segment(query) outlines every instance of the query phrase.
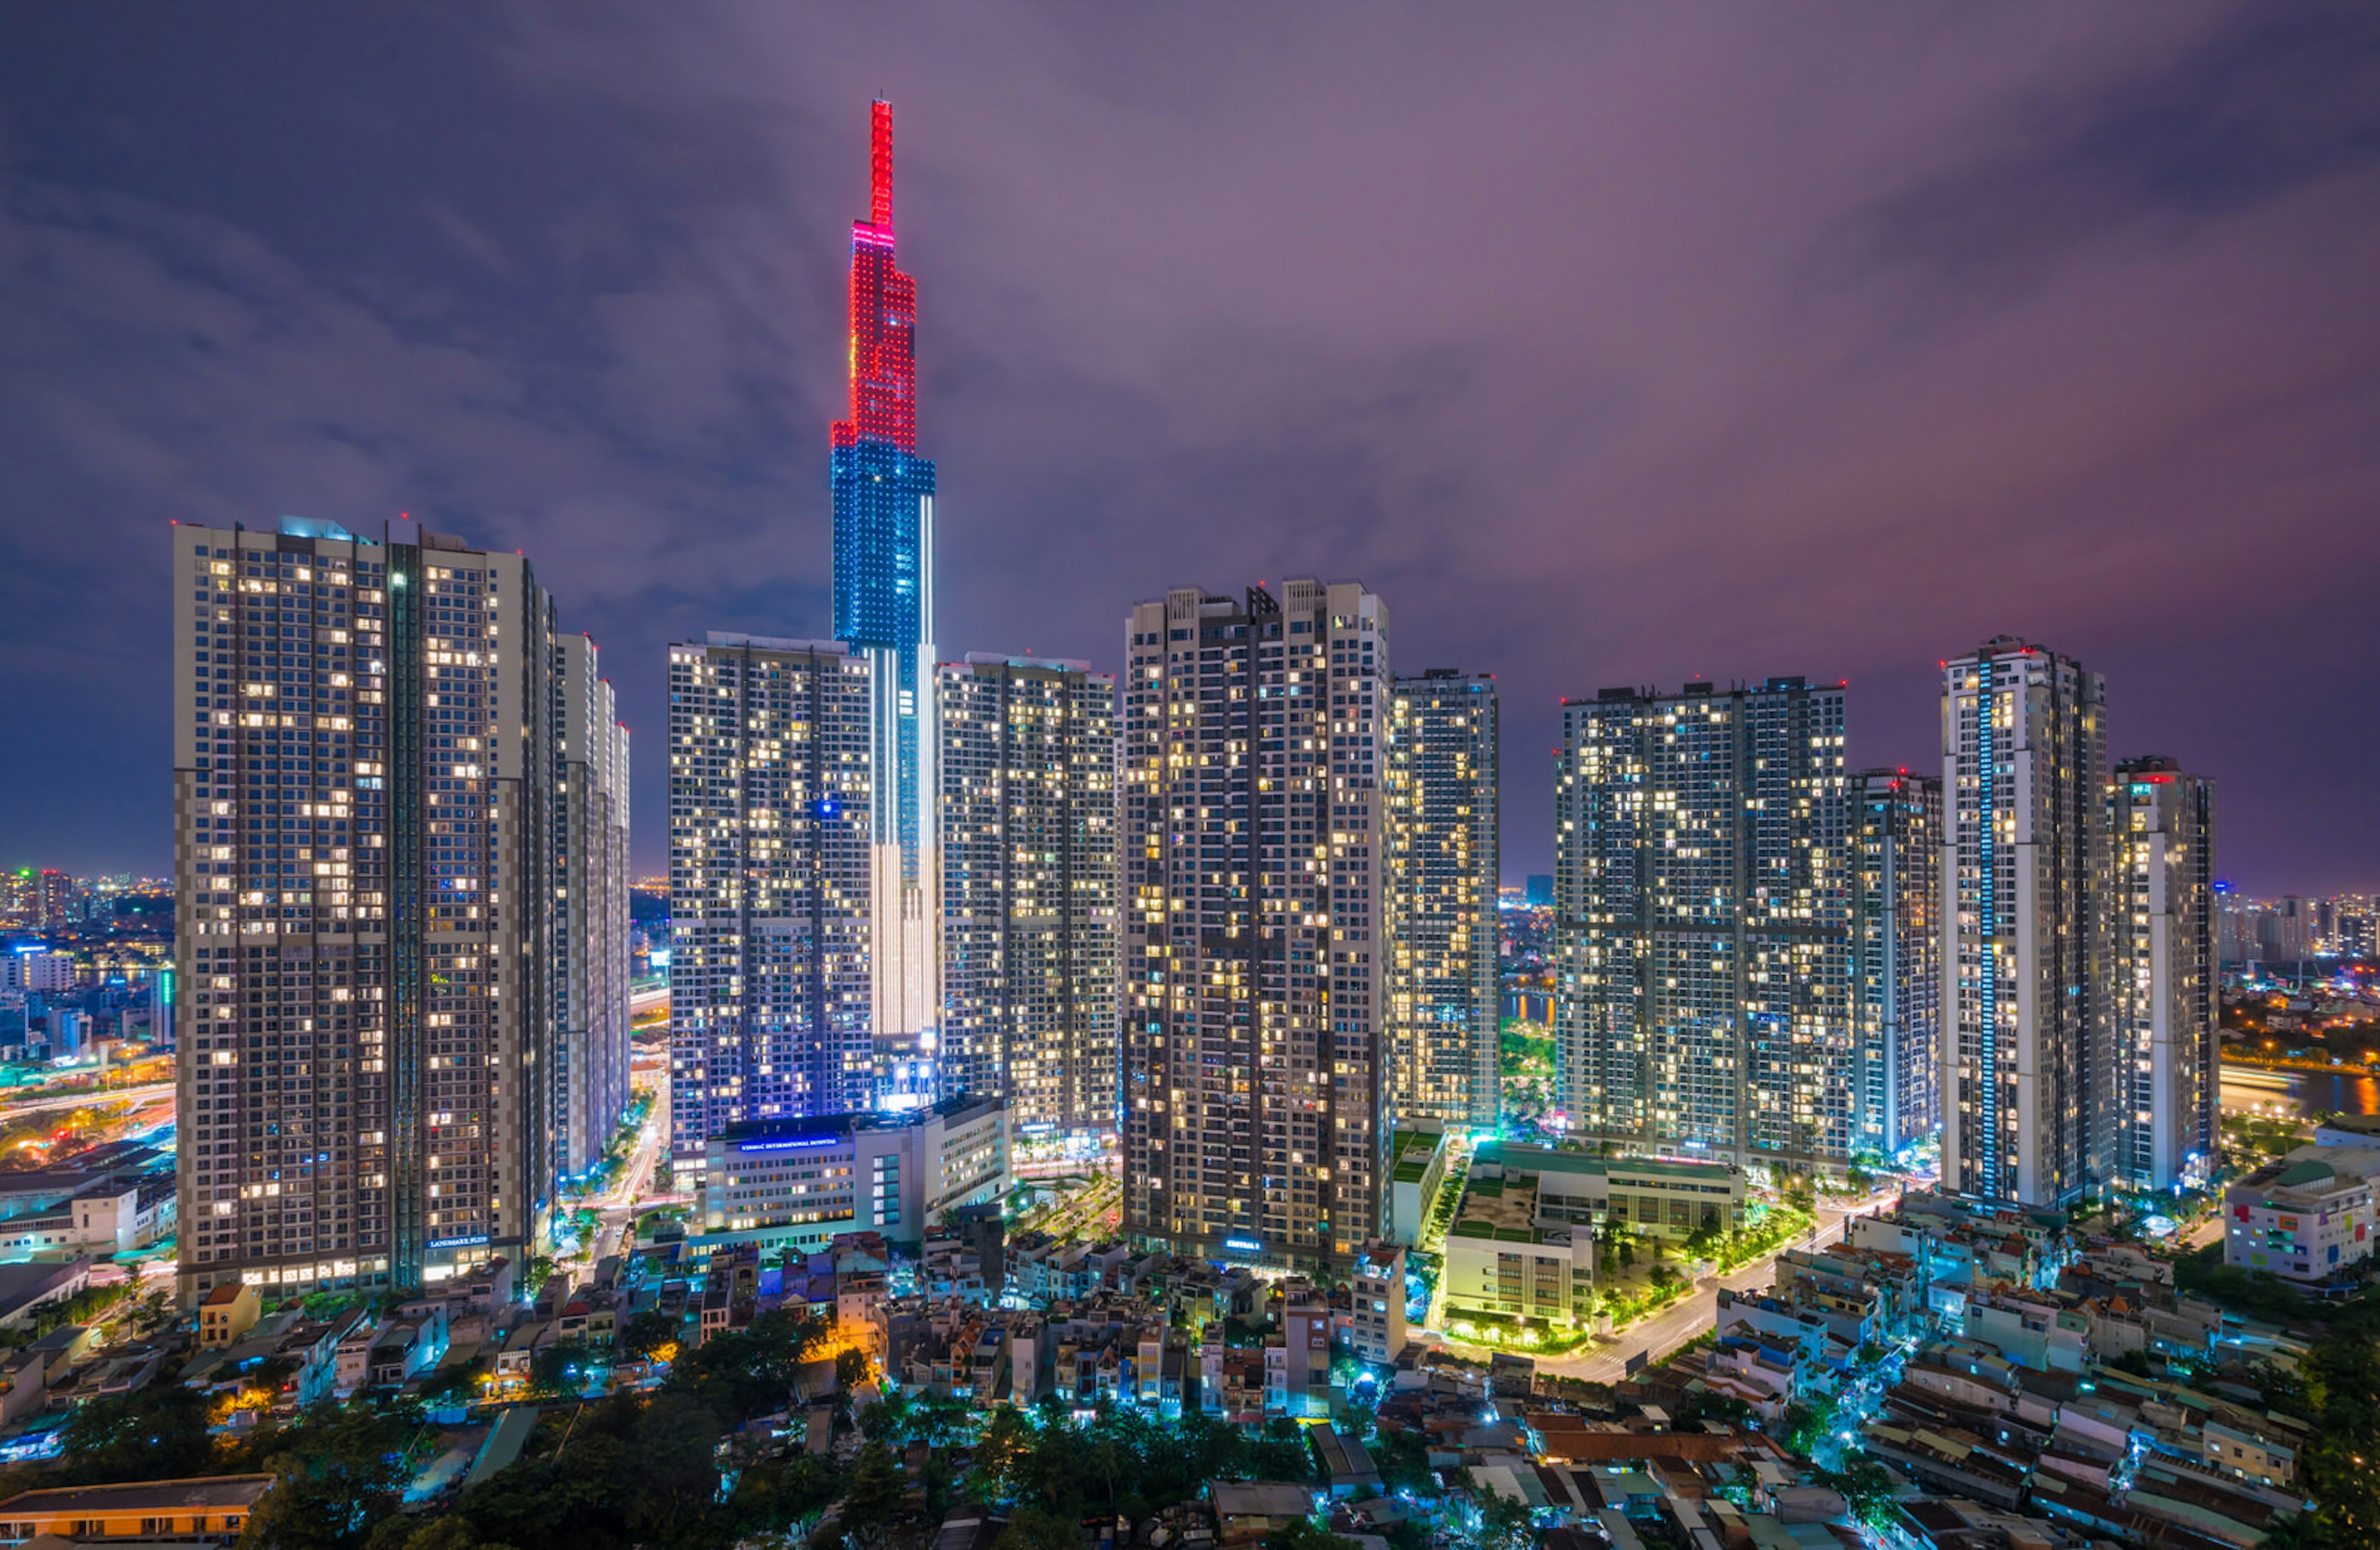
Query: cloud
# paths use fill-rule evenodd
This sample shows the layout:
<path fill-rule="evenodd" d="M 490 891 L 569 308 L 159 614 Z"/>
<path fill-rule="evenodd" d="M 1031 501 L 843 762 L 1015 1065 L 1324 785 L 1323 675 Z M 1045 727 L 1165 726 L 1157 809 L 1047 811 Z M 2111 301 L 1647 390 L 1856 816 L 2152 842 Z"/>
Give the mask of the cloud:
<path fill-rule="evenodd" d="M 1389 597 L 1401 664 L 1497 671 L 1507 697 L 1507 870 L 1547 866 L 1556 698 L 1609 684 L 1798 672 L 1852 679 L 1854 758 L 1921 766 L 1934 757 L 1934 661 L 2004 628 L 2029 632 L 2110 673 L 2119 751 L 2156 746 L 2225 780 L 2226 865 L 2278 887 L 2380 884 L 2360 797 L 2376 735 L 2335 718 L 2380 675 L 2369 611 L 2380 397 L 2379 23 L 2348 6 L 2262 11 L 2175 4 L 2059 11 L 1303 7 L 897 9 L 526 7 L 444 18 L 423 42 L 373 16 L 279 16 L 269 58 L 240 25 L 163 42 L 109 79 L 106 136 L 77 137 L 77 103 L 0 63 L 15 181 L 0 244 L 0 445 L 17 474 L 0 517 L 5 666 L 88 676 L 114 720 L 82 752 L 148 743 L 113 789 L 163 794 L 163 636 L 142 636 L 164 546 L 140 536 L 164 514 L 265 521 L 283 509 L 364 523 L 400 508 L 536 559 L 572 626 L 597 635 L 638 733 L 639 859 L 662 854 L 661 643 L 710 627 L 824 633 L 824 425 L 839 407 L 846 223 L 865 206 L 865 100 L 895 100 L 903 258 L 921 287 L 922 442 L 940 463 L 943 649 L 1031 648 L 1114 662 L 1125 605 L 1172 585 L 1358 575 Z M 46 599 L 128 621 L 117 659 L 88 670 L 33 621 Z M 164 829 L 124 839 L 93 805 L 61 842 L 127 863 L 164 855 Z M 6 810 L 70 813 L 86 781 L 18 768 Z M 238 108 L 269 64 L 285 97 L 276 116 Z M 54 55 L 94 45 L 49 22 Z"/>

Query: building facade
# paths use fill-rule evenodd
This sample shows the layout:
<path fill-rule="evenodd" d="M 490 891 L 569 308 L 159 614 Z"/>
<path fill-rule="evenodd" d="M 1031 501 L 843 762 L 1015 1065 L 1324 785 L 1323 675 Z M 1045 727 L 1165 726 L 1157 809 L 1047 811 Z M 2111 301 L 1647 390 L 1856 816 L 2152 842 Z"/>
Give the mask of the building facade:
<path fill-rule="evenodd" d="M 417 543 L 367 541 L 328 523 L 285 519 L 276 532 L 175 527 L 176 946 L 185 1054 L 178 1066 L 180 1285 L 188 1302 L 232 1281 L 279 1288 L 420 1285 L 496 1254 L 523 1256 L 540 1234 L 553 1189 L 556 1040 L 554 872 L 563 828 L 553 605 L 527 562 L 424 531 Z"/>
<path fill-rule="evenodd" d="M 875 1092 L 874 1046 L 870 1037 L 872 663 L 843 644 L 712 633 L 702 642 L 670 647 L 672 1159 L 679 1170 L 700 1170 L 707 1140 L 736 1123 L 842 1114 L 869 1107 Z"/>
<path fill-rule="evenodd" d="M 2115 892 L 2110 901 L 2110 999 L 2115 1096 L 2113 1181 L 2125 1188 L 2161 1192 L 2204 1181 L 2216 1159 L 2220 971 L 2216 962 L 2213 782 L 2183 771 L 2171 758 L 2150 757 L 2117 762 L 2107 797 Z"/>
<path fill-rule="evenodd" d="M 901 1114 L 868 1113 L 739 1123 L 708 1139 L 702 1198 L 703 1235 L 725 1235 L 771 1247 L 820 1248 L 841 1232 L 878 1231 L 892 1240 L 916 1244 L 947 1209 L 995 1200 L 1010 1187 L 1010 1114 L 1001 1099 L 954 1099 Z"/>
<path fill-rule="evenodd" d="M 1887 1158 L 1935 1132 L 1939 1128 L 1942 792 L 1939 779 L 1896 769 L 1858 773 L 1851 781 L 1854 830 L 1852 934 L 1858 1050 L 1859 1151 Z"/>
<path fill-rule="evenodd" d="M 1945 805 L 1942 1176 L 1946 1189 L 2054 1208 L 2079 1199 L 2107 1170 L 2110 1108 L 2104 905 L 2108 859 L 2104 680 L 2070 659 L 2007 636 L 1945 664 L 1943 715 Z"/>
<path fill-rule="evenodd" d="M 1394 679 L 1382 735 L 1388 900 L 1390 1105 L 1395 1115 L 1492 1129 L 1500 1117 L 1499 708 L 1493 676 L 1435 670 L 1419 677 Z"/>
<path fill-rule="evenodd" d="M 556 1050 L 554 1136 L 557 1171 L 571 1178 L 584 1174 L 600 1161 L 630 1100 L 629 837 L 629 743 L 627 730 L 618 722 L 613 686 L 601 675 L 598 648 L 584 635 L 564 635 L 557 643 L 554 746 L 559 774 L 560 848 L 554 863 L 556 1009 L 561 1030 Z"/>
<path fill-rule="evenodd" d="M 884 1096 L 914 1099 L 931 1090 L 933 1050 L 941 1005 L 941 897 L 938 852 L 933 595 L 933 463 L 916 451 L 915 280 L 897 267 L 892 211 L 891 104 L 879 100 L 871 107 L 871 214 L 853 224 L 849 297 L 849 389 L 847 417 L 831 427 L 831 478 L 834 535 L 834 633 L 868 669 L 873 713 L 869 725 L 869 998 L 878 1087 Z"/>
<path fill-rule="evenodd" d="M 2374 1179 L 2380 1179 L 2380 1149 L 2337 1145 L 2301 1147 L 2224 1187 L 2225 1262 L 2233 1267 L 2278 1275 L 2301 1283 L 2350 1288 L 2360 1280 L 2363 1265 L 2373 1256 L 2380 1218 L 2375 1217 Z"/>
<path fill-rule="evenodd" d="M 944 1095 L 1003 1096 L 1020 1133 L 1087 1135 L 1112 1132 L 1117 1109 L 1118 870 L 1113 679 L 1079 663 L 974 654 L 940 669 L 939 703 L 944 1007 L 939 1022 L 938 1080 Z"/>
<path fill-rule="evenodd" d="M 1711 1158 L 1840 1176 L 1854 1155 L 1859 1116 L 1850 923 L 1852 858 L 1844 755 L 1844 689 L 1788 676 L 1734 691 L 1692 683 L 1677 695 L 1609 688 L 1591 701 L 1565 701 L 1565 741 L 1557 785 L 1556 1102 L 1572 1132 L 1633 1152 Z"/>
<path fill-rule="evenodd" d="M 1344 1264 L 1380 1232 L 1388 1129 L 1384 1059 L 1387 958 L 1382 734 L 1390 695 L 1387 609 L 1358 584 L 1294 580 L 1277 598 L 1259 587 L 1234 599 L 1184 588 L 1135 607 L 1127 624 L 1130 670 L 1120 709 L 1123 875 L 1123 1221 L 1131 1237 L 1183 1253 Z"/>

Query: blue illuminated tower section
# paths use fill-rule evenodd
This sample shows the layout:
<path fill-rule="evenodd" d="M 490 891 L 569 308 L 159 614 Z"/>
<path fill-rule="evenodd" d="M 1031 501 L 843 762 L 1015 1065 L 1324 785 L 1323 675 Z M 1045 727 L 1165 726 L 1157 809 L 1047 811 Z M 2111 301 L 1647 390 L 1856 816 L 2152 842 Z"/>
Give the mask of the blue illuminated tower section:
<path fill-rule="evenodd" d="M 933 464 L 916 450 L 915 282 L 897 267 L 892 199 L 892 123 L 890 104 L 879 100 L 871 108 L 871 212 L 853 225 L 849 333 L 850 417 L 832 426 L 831 478 L 834 511 L 834 626 L 836 636 L 868 659 L 874 688 L 870 756 L 872 1018 L 880 1088 L 896 1106 L 930 1093 L 940 1003 L 940 866 L 931 793 L 936 790 L 932 542 Z"/>

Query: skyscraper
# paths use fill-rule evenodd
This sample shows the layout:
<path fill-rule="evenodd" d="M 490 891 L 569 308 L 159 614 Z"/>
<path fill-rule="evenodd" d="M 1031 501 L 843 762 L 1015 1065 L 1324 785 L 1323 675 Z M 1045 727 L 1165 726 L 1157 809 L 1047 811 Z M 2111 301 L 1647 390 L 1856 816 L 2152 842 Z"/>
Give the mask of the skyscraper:
<path fill-rule="evenodd" d="M 1415 678 L 1395 678 L 1381 735 L 1389 926 L 1390 1105 L 1396 1116 L 1433 1119 L 1455 1126 L 1494 1127 L 1500 1112 L 1499 708 L 1494 677 L 1437 669 Z"/>
<path fill-rule="evenodd" d="M 186 1300 L 237 1279 L 294 1289 L 436 1282 L 491 1254 L 523 1255 L 540 1235 L 553 1190 L 556 1023 L 554 879 L 566 801 L 552 733 L 559 721 L 553 605 L 527 562 L 425 531 L 416 544 L 363 540 L 329 523 L 284 519 L 277 533 L 176 527 L 177 970 L 185 989 L 179 1075 L 181 1290 Z"/>
<path fill-rule="evenodd" d="M 1745 690 L 1690 683 L 1676 696 L 1621 688 L 1565 704 L 1565 744 L 1557 785 L 1556 1097 L 1575 1132 L 1624 1148 L 1840 1174 L 1852 1156 L 1856 1128 L 1849 916 L 1852 855 L 1844 758 L 1844 689 L 1785 676 Z"/>
<path fill-rule="evenodd" d="M 869 1011 L 871 823 L 871 662 L 842 644 L 711 633 L 705 641 L 670 647 L 672 1156 L 676 1167 L 700 1170 L 706 1139 L 740 1121 L 840 1114 L 869 1107 L 875 1087 Z"/>
<path fill-rule="evenodd" d="M 38 927 L 44 931 L 63 931 L 79 922 L 80 915 L 79 892 L 72 876 L 58 868 L 43 868 L 38 878 Z"/>
<path fill-rule="evenodd" d="M 575 1178 L 601 1160 L 629 1100 L 629 753 L 627 730 L 618 723 L 613 685 L 601 675 L 599 648 L 584 635 L 564 635 L 557 640 L 554 750 L 559 774 L 561 828 L 553 886 L 557 919 L 554 960 L 559 1037 L 556 1048 L 554 1134 L 558 1172 Z"/>
<path fill-rule="evenodd" d="M 1851 778 L 1854 829 L 1852 930 L 1857 1048 L 1858 1149 L 1888 1157 L 1932 1133 L 1939 1127 L 1942 800 L 1940 780 L 1897 769 L 1870 769 Z"/>
<path fill-rule="evenodd" d="M 2107 861 L 2104 681 L 2068 658 L 2004 635 L 1944 665 L 1945 966 L 1942 1181 L 1949 1190 L 2055 1207 L 2080 1198 L 2107 1169 L 2109 1119 L 2105 900 Z"/>
<path fill-rule="evenodd" d="M 1117 866 L 1114 680 L 1081 663 L 975 653 L 940 668 L 941 754 L 945 1007 L 941 1022 L 940 1084 L 945 1095 L 1006 1096 L 1013 1125 L 1026 1134 L 1110 1132 L 1116 1123 Z"/>
<path fill-rule="evenodd" d="M 1259 587 L 1237 599 L 1184 588 L 1135 607 L 1127 623 L 1130 671 L 1121 712 L 1123 846 L 1123 1218 L 1131 1237 L 1181 1253 L 1345 1264 L 1382 1229 L 1386 1137 L 1383 721 L 1390 698 L 1386 605 L 1357 584 L 1295 580 L 1277 599 Z"/>
<path fill-rule="evenodd" d="M 868 746 L 870 780 L 870 1003 L 880 1082 L 893 1092 L 928 1086 L 941 1003 L 941 898 L 936 819 L 932 527 L 935 465 L 916 454 L 915 281 L 896 264 L 892 203 L 891 104 L 878 100 L 871 109 L 871 206 L 869 218 L 853 223 L 849 297 L 849 418 L 832 426 L 831 481 L 834 518 L 834 636 L 854 648 L 870 673 L 873 711 Z"/>
<path fill-rule="evenodd" d="M 2115 1126 L 2114 1181 L 2128 1188 L 2160 1192 L 2204 1181 L 2216 1157 L 2220 974 L 2216 961 L 2212 781 L 2185 772 L 2169 757 L 2147 757 L 2117 762 L 2107 793 L 2115 893 L 2109 901 Z"/>

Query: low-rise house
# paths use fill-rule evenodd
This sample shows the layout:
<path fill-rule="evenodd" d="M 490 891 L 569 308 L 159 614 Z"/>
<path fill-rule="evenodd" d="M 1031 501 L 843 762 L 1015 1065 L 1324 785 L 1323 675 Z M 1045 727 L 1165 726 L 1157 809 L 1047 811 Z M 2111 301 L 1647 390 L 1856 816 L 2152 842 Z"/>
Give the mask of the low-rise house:
<path fill-rule="evenodd" d="M 242 1283 L 216 1286 L 202 1299 L 199 1310 L 199 1339 L 201 1347 L 226 1347 L 238 1342 L 258 1321 L 261 1305 L 255 1287 Z"/>
<path fill-rule="evenodd" d="M 362 1315 L 342 1332 L 335 1345 L 334 1393 L 343 1399 L 362 1387 L 370 1380 L 371 1350 L 380 1334 L 379 1322 L 364 1310 Z"/>
<path fill-rule="evenodd" d="M 421 1317 L 395 1319 L 381 1330 L 369 1350 L 367 1382 L 375 1387 L 397 1387 L 422 1372 L 434 1368 L 447 1351 L 447 1322 L 443 1305 Z"/>
<path fill-rule="evenodd" d="M 2242 1420 L 2240 1423 L 2211 1419 L 2201 1425 L 2199 1456 L 2206 1466 L 2240 1479 L 2269 1486 L 2287 1486 L 2296 1480 L 2299 1452 L 2293 1437 L 2284 1441 L 2279 1426 L 2258 1427 Z"/>
<path fill-rule="evenodd" d="M 1324 1424 L 1312 1427 L 1308 1432 L 1330 1496 L 1342 1500 L 1377 1496 L 1383 1483 L 1379 1472 L 1361 1441 L 1332 1425 Z"/>
<path fill-rule="evenodd" d="M 276 1482 L 273 1474 L 245 1474 L 163 1480 L 112 1485 L 46 1488 L 25 1492 L 0 1505 L 0 1544 L 20 1544 L 47 1535 L 64 1543 L 89 1544 L 166 1540 L 226 1544 L 238 1538 L 255 1507 Z"/>
<path fill-rule="evenodd" d="M 1218 1481 L 1209 1483 L 1208 1496 L 1216 1515 L 1220 1543 L 1226 1545 L 1257 1543 L 1305 1519 L 1314 1509 L 1314 1495 L 1304 1485 L 1279 1482 L 1235 1483 Z"/>

